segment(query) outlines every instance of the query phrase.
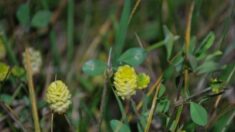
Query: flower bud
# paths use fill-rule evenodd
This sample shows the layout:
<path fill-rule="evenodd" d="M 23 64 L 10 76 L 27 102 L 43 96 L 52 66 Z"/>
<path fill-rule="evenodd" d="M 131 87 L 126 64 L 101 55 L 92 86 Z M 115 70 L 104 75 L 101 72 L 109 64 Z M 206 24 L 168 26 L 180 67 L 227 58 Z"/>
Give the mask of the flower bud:
<path fill-rule="evenodd" d="M 52 82 L 47 89 L 46 94 L 46 101 L 49 105 L 50 109 L 54 112 L 61 114 L 65 113 L 71 103 L 71 96 L 70 92 L 67 87 L 62 81 L 58 80 L 53 82 Z"/>

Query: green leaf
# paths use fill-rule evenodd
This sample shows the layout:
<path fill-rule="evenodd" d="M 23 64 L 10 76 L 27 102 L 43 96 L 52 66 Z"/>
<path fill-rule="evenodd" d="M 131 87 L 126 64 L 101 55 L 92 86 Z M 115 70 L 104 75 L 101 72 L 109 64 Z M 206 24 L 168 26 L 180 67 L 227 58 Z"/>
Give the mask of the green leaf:
<path fill-rule="evenodd" d="M 20 6 L 17 11 L 16 15 L 19 22 L 22 26 L 28 26 L 30 23 L 30 9 L 28 4 L 24 4 L 20 5 Z"/>
<path fill-rule="evenodd" d="M 222 55 L 224 53 L 222 51 L 218 50 L 214 52 L 213 53 L 208 55 L 205 59 L 205 61 L 209 61 L 213 59 L 218 56 Z"/>
<path fill-rule="evenodd" d="M 158 98 L 159 98 L 163 96 L 166 90 L 166 87 L 162 84 L 161 83 L 160 89 L 158 94 Z"/>
<path fill-rule="evenodd" d="M 162 113 L 164 113 L 168 111 L 170 107 L 170 101 L 167 99 L 162 99 L 164 100 L 160 100 L 156 108 L 156 111 Z"/>
<path fill-rule="evenodd" d="M 193 71 L 195 71 L 197 67 L 197 61 L 196 57 L 190 54 L 188 55 L 189 63 Z"/>
<path fill-rule="evenodd" d="M 197 70 L 198 74 L 209 73 L 207 72 L 212 72 L 218 69 L 218 64 L 216 62 L 212 61 L 205 61 L 205 62 L 198 67 L 197 66 L 196 72 Z"/>
<path fill-rule="evenodd" d="M 11 71 L 12 75 L 16 76 L 17 77 L 21 77 L 25 74 L 25 70 L 22 68 L 18 66 L 14 66 Z"/>
<path fill-rule="evenodd" d="M 215 34 L 212 32 L 210 32 L 206 37 L 206 39 L 205 37 L 197 50 L 196 54 L 198 59 L 200 60 L 201 59 L 206 56 L 206 51 L 213 45 L 215 38 Z"/>
<path fill-rule="evenodd" d="M 195 123 L 201 126 L 205 126 L 206 125 L 208 121 L 208 117 L 207 112 L 205 109 L 205 108 L 198 104 L 193 102 L 190 102 L 190 112 L 191 118 L 193 121 Z"/>
<path fill-rule="evenodd" d="M 0 81 L 2 81 L 6 79 L 10 68 L 9 67 L 9 66 L 4 63 L 1 63 L 0 61 Z"/>
<path fill-rule="evenodd" d="M 47 26 L 48 26 L 49 23 L 51 18 L 52 14 L 50 11 L 46 10 L 40 10 L 42 11 L 38 11 L 33 17 L 32 20 L 31 25 L 36 28 L 43 28 Z"/>
<path fill-rule="evenodd" d="M 165 25 L 163 28 L 165 37 L 164 41 L 167 51 L 167 59 L 169 60 L 171 56 L 172 51 L 174 43 L 174 41 L 176 41 L 179 37 L 178 36 L 174 36 Z"/>
<path fill-rule="evenodd" d="M 111 120 L 110 122 L 112 130 L 114 131 L 112 132 L 131 132 L 130 128 L 125 124 L 124 124 L 118 120 Z"/>
<path fill-rule="evenodd" d="M 174 65 L 169 65 L 165 71 L 163 75 L 163 76 L 165 80 L 169 80 L 171 78 L 175 71 L 175 69 Z"/>
<path fill-rule="evenodd" d="M 145 59 L 147 55 L 147 52 L 142 48 L 132 48 L 130 49 L 129 49 L 125 52 L 119 57 L 118 61 L 126 63 L 133 66 L 137 66 L 141 64 Z"/>
<path fill-rule="evenodd" d="M 106 64 L 103 62 L 99 60 L 90 60 L 88 61 L 84 64 L 82 68 L 83 72 L 87 74 L 88 75 L 94 76 L 99 75 L 104 73 L 106 68 Z"/>
<path fill-rule="evenodd" d="M 12 100 L 12 96 L 11 96 L 7 94 L 1 94 L 0 97 L 0 101 L 1 101 L 9 105 L 11 104 Z"/>

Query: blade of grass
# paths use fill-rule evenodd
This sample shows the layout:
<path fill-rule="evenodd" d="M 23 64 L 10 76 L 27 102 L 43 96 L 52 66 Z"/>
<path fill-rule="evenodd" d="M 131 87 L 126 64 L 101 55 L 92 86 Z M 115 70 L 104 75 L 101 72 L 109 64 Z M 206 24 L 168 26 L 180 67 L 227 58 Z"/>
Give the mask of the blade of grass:
<path fill-rule="evenodd" d="M 12 64 L 17 65 L 18 65 L 18 62 L 16 58 L 15 51 L 14 53 L 12 46 L 11 48 L 11 44 L 9 40 L 7 40 L 7 38 L 5 34 L 4 33 L 0 33 L 0 41 L 2 41 L 5 48 L 8 56 L 9 58 L 9 60 Z"/>
<path fill-rule="evenodd" d="M 187 18 L 186 24 L 185 39 L 185 62 L 189 61 L 188 60 L 188 53 L 190 45 L 190 39 L 191 35 L 190 37 L 191 31 L 191 24 L 192 16 L 194 8 L 194 1 L 193 1 L 190 6 L 189 11 Z M 189 95 L 188 87 L 189 83 L 189 72 L 187 67 L 186 67 L 187 65 L 185 64 L 185 67 L 183 72 L 184 76 L 184 97 L 186 97 L 186 99 Z M 175 121 L 176 121 L 173 130 L 174 131 L 176 130 L 182 113 L 184 105 L 180 105 L 177 110 L 177 113 Z"/>
<path fill-rule="evenodd" d="M 131 4 L 130 0 L 125 0 L 124 3 L 124 7 L 122 12 L 121 19 L 118 26 L 115 36 L 114 54 L 114 61 L 116 61 L 116 60 L 119 56 L 121 54 L 122 50 L 124 47 L 125 38 L 127 33 L 128 25 L 128 21 L 130 13 L 131 5 Z"/>
<path fill-rule="evenodd" d="M 108 85 L 110 77 L 109 72 L 111 68 L 111 60 L 112 48 L 110 48 L 109 53 L 109 55 L 107 63 L 108 69 L 106 69 L 105 74 L 104 86 L 102 94 L 100 109 L 100 117 L 98 123 L 98 130 L 101 131 L 101 128 L 103 117 L 104 112 L 105 108 L 105 104 L 108 92 Z"/>
<path fill-rule="evenodd" d="M 35 93 L 33 81 L 32 70 L 31 64 L 30 60 L 29 49 L 26 48 L 26 68 L 27 76 L 28 84 L 29 92 L 31 103 L 32 111 L 33 115 L 33 119 L 34 123 L 35 132 L 39 132 L 41 131 L 40 128 L 38 114 L 37 107 L 37 103 Z"/>
<path fill-rule="evenodd" d="M 56 34 L 54 29 L 52 29 L 49 35 L 50 37 L 51 47 L 53 58 L 54 64 L 58 66 L 60 65 L 60 57 L 57 44 L 56 41 Z"/>
<path fill-rule="evenodd" d="M 163 40 L 161 41 L 156 43 L 146 48 L 147 51 L 149 52 L 160 47 L 165 45 L 165 41 Z"/>
<path fill-rule="evenodd" d="M 188 60 L 188 54 L 190 46 L 190 41 L 191 35 L 190 37 L 191 31 L 191 24 L 192 16 L 194 8 L 194 2 L 192 2 L 190 7 L 189 12 L 186 23 L 185 39 L 185 62 L 189 61 Z M 188 79 L 189 75 L 188 70 L 186 67 L 184 70 L 184 89 L 185 95 L 187 98 L 188 94 Z"/>
<path fill-rule="evenodd" d="M 156 80 L 156 81 L 151 87 L 147 94 L 147 96 L 149 96 L 153 93 L 155 89 L 158 85 L 160 80 L 159 79 L 163 77 L 161 76 L 164 74 L 161 74 L 158 79 L 159 80 Z M 139 111 L 143 104 L 143 101 L 139 102 L 139 104 L 137 106 L 137 110 Z"/>
<path fill-rule="evenodd" d="M 68 14 L 67 22 L 68 20 L 67 25 L 67 44 L 68 48 L 67 53 L 67 58 L 69 62 L 73 59 L 72 58 L 74 50 L 73 51 L 74 47 L 74 8 L 75 4 L 74 0 L 68 0 L 68 12 L 67 16 Z"/>
<path fill-rule="evenodd" d="M 112 88 L 113 92 L 118 103 L 118 105 L 122 115 L 122 120 L 124 120 L 124 122 L 128 123 L 126 122 L 128 122 L 127 118 L 124 107 L 120 99 L 116 94 L 115 90 Z"/>
<path fill-rule="evenodd" d="M 14 111 L 15 110 L 11 110 L 13 109 L 8 105 L 5 104 L 0 101 L 0 105 L 3 109 L 4 110 L 5 110 L 10 117 L 17 123 L 15 124 L 18 124 L 20 128 L 21 128 L 23 132 L 27 132 L 27 130 L 26 129 L 20 121 L 18 117 Z"/>

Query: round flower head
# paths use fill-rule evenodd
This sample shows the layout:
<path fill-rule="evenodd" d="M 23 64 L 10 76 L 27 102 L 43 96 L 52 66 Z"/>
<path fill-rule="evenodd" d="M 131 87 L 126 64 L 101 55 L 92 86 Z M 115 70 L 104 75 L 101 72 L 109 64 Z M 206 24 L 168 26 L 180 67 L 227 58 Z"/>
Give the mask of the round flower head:
<path fill-rule="evenodd" d="M 129 65 L 126 65 L 118 67 L 117 71 L 114 75 L 114 85 L 116 89 L 116 92 L 119 97 L 120 95 L 122 99 L 128 98 L 126 99 L 128 99 L 133 95 L 135 94 L 135 90 L 137 86 L 137 76 L 135 71 L 133 67 L 130 67 Z"/>
<path fill-rule="evenodd" d="M 46 102 L 48 103 L 51 110 L 59 114 L 61 114 L 65 113 L 71 103 L 71 96 L 70 92 L 67 87 L 62 81 L 58 80 L 53 82 L 52 82 L 47 89 L 46 94 Z"/>
<path fill-rule="evenodd" d="M 150 81 L 150 77 L 146 74 L 144 73 L 140 73 L 142 74 L 138 74 L 137 81 L 137 89 L 143 89 L 147 87 Z"/>
<path fill-rule="evenodd" d="M 39 51 L 32 49 L 34 48 L 29 48 L 28 51 L 29 51 L 30 61 L 32 69 L 33 74 L 35 74 L 39 72 L 40 70 L 40 68 L 42 64 L 42 60 L 41 53 Z M 23 55 L 23 62 L 25 69 L 26 67 L 26 52 L 24 52 Z"/>

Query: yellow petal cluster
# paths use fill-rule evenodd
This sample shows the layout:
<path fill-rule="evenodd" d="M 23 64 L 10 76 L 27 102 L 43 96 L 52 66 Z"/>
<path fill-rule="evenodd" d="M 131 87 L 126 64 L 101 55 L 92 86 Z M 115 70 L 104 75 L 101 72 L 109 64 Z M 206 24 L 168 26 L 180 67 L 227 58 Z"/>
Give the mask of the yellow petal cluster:
<path fill-rule="evenodd" d="M 30 61 L 33 75 L 34 74 L 35 74 L 39 72 L 42 64 L 42 57 L 40 52 L 32 48 L 29 48 L 28 51 L 29 51 Z M 24 52 L 23 55 L 23 62 L 25 69 L 26 67 L 26 52 Z"/>
<path fill-rule="evenodd" d="M 138 73 L 137 82 L 137 89 L 143 89 L 147 87 L 150 81 L 150 77 L 148 75 L 144 73 L 140 73 L 139 75 Z"/>
<path fill-rule="evenodd" d="M 136 91 L 135 90 L 137 86 L 137 75 L 133 67 L 130 67 L 129 65 L 126 65 L 118 67 L 117 71 L 114 75 L 114 85 L 116 89 L 116 92 L 119 97 L 120 95 L 122 99 L 128 99 L 133 95 L 134 95 Z"/>
<path fill-rule="evenodd" d="M 146 74 L 145 73 L 141 73 L 137 75 L 134 68 L 128 65 L 126 65 L 118 67 L 117 71 L 114 75 L 114 85 L 116 89 L 116 92 L 119 97 L 120 95 L 122 99 L 128 99 L 137 92 L 136 91 L 136 90 L 140 90 L 146 88 L 148 85 L 150 81 L 150 77 Z"/>
<path fill-rule="evenodd" d="M 70 92 L 67 87 L 61 80 L 57 80 L 57 81 L 52 82 L 47 89 L 46 94 L 46 101 L 49 105 L 50 109 L 54 112 L 61 114 L 65 113 L 71 103 L 71 96 Z"/>

